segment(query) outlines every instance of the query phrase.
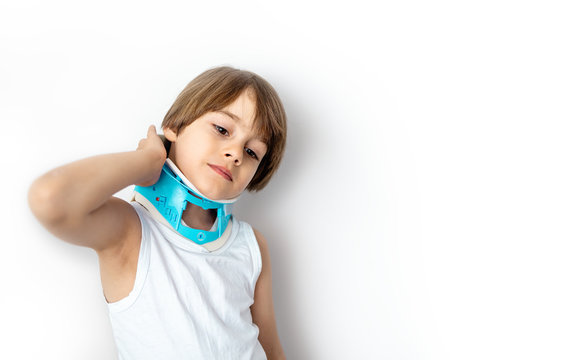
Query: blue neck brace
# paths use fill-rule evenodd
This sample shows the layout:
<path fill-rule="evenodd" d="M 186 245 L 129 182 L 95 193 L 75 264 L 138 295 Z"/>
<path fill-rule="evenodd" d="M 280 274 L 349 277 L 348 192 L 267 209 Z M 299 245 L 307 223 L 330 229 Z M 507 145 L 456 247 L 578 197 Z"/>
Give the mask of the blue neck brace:
<path fill-rule="evenodd" d="M 181 177 L 176 173 L 165 163 L 157 183 L 148 187 L 135 186 L 134 190 L 144 196 L 158 211 L 178 233 L 198 244 L 202 245 L 218 239 L 224 232 L 231 217 L 232 204 L 227 202 L 221 202 L 208 199 L 197 193 L 197 196 L 193 196 L 194 190 L 187 186 Z M 187 203 L 191 203 L 200 207 L 206 210 L 211 209 L 217 209 L 217 227 L 215 231 L 207 231 L 186 226 L 182 221 L 182 213 L 187 208 Z"/>

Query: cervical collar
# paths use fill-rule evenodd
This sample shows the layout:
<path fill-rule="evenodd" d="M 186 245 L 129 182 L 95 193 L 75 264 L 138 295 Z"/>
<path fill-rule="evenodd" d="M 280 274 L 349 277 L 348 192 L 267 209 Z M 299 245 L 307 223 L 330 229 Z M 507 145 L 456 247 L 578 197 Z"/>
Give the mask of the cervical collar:
<path fill-rule="evenodd" d="M 148 187 L 135 186 L 135 191 L 146 199 L 157 210 L 173 229 L 183 236 L 200 245 L 203 245 L 218 239 L 224 233 L 231 218 L 232 205 L 238 198 L 226 200 L 211 200 L 202 195 L 169 158 L 163 166 L 158 183 Z M 206 210 L 211 209 L 216 209 L 217 213 L 216 228 L 214 224 L 212 229 L 208 231 L 192 228 L 186 225 L 182 220 L 182 214 L 186 207 L 188 202 Z"/>

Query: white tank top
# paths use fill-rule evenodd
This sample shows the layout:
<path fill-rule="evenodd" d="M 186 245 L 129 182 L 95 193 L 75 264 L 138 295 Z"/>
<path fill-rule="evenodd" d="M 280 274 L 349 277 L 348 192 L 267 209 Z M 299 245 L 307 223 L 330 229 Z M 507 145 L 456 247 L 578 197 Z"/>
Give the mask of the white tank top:
<path fill-rule="evenodd" d="M 157 221 L 139 203 L 131 202 L 141 221 L 142 235 L 135 283 L 131 293 L 124 299 L 107 305 L 120 360 L 178 359 L 266 359 L 265 353 L 258 340 L 259 329 L 252 321 L 250 307 L 253 302 L 255 285 L 261 270 L 261 255 L 253 230 L 249 224 L 233 219 L 232 231 L 226 243 L 218 250 L 211 252 L 178 234 Z"/>

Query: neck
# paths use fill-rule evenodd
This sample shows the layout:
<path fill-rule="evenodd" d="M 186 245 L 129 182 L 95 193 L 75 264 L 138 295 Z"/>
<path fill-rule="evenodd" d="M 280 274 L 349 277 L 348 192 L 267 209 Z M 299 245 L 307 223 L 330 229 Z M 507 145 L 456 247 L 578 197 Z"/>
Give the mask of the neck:
<path fill-rule="evenodd" d="M 200 226 L 198 228 L 208 231 L 211 229 L 216 217 L 216 210 L 205 210 L 189 203 L 183 212 L 182 220 L 190 227 Z M 165 224 L 171 228 L 173 228 L 152 204 L 148 199 L 138 192 L 135 192 L 132 199 L 140 203 L 151 213 L 156 220 Z M 211 252 L 219 249 L 225 244 L 230 235 L 233 221 L 229 220 L 227 227 L 221 237 L 214 241 L 201 245 L 206 249 Z"/>
<path fill-rule="evenodd" d="M 182 215 L 182 219 L 186 224 L 188 226 L 192 228 L 202 229 L 207 231 L 211 229 L 215 221 L 217 214 L 217 210 L 215 209 L 204 210 L 204 209 L 188 202 L 187 206 Z"/>

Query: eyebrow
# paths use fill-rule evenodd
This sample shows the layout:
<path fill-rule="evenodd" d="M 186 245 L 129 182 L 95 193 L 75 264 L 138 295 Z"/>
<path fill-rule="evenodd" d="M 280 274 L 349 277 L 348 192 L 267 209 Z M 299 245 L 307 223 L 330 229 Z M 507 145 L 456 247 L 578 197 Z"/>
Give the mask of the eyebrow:
<path fill-rule="evenodd" d="M 216 111 L 224 114 L 227 115 L 233 119 L 233 120 L 240 121 L 240 118 L 236 115 L 228 111 L 224 110 L 218 110 Z"/>

